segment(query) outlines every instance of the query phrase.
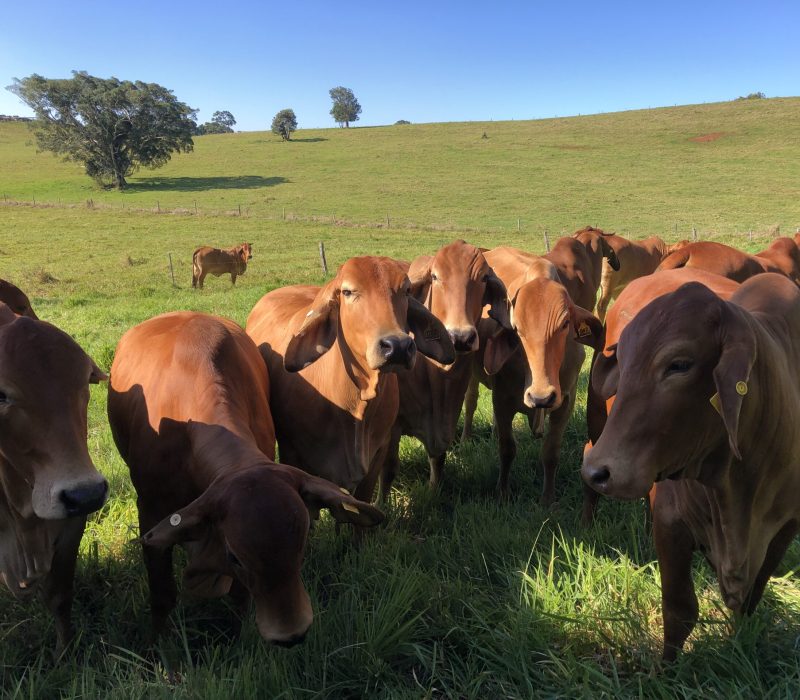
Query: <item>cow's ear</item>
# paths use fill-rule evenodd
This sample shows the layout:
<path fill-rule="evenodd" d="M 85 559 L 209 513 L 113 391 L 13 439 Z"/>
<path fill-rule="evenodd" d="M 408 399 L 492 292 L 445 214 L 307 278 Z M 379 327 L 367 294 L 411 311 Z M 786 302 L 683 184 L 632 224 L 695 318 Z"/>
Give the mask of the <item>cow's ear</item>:
<path fill-rule="evenodd" d="M 602 249 L 603 256 L 608 262 L 611 267 L 614 271 L 618 271 L 620 268 L 620 263 L 615 251 L 606 239 L 606 236 L 612 236 L 615 234 L 604 234 L 599 237 L 600 244 Z"/>
<path fill-rule="evenodd" d="M 742 459 L 738 447 L 738 426 L 742 404 L 748 392 L 748 382 L 756 356 L 756 341 L 755 334 L 745 320 L 738 315 L 727 302 L 721 302 L 722 318 L 720 330 L 721 346 L 721 354 L 713 373 L 718 398 L 719 412 L 723 420 L 728 436 L 731 449 L 737 459 Z"/>
<path fill-rule="evenodd" d="M 487 338 L 484 353 L 484 371 L 490 376 L 497 373 L 516 351 L 519 345 L 519 340 L 516 332 L 500 327 L 497 332 Z"/>
<path fill-rule="evenodd" d="M 141 540 L 146 546 L 162 549 L 188 541 L 201 541 L 206 539 L 211 524 L 209 500 L 206 496 L 206 492 L 182 509 L 170 514 L 150 530 L 142 535 Z"/>
<path fill-rule="evenodd" d="M 355 498 L 344 489 L 324 479 L 308 475 L 303 473 L 299 488 L 299 494 L 306 504 L 312 517 L 317 518 L 321 509 L 328 509 L 333 517 L 339 522 L 350 523 L 364 527 L 370 527 L 381 523 L 384 519 L 384 514 L 373 506 Z"/>
<path fill-rule="evenodd" d="M 407 275 L 411 284 L 411 293 L 414 298 L 426 306 L 429 306 L 432 279 L 431 278 L 433 256 L 426 255 L 415 258 L 411 263 L 408 270 Z"/>
<path fill-rule="evenodd" d="M 505 329 L 512 330 L 509 313 L 509 306 L 508 293 L 504 283 L 500 279 L 491 269 L 486 275 L 484 279 L 486 285 L 482 304 L 490 306 L 488 315 Z"/>
<path fill-rule="evenodd" d="M 605 338 L 605 330 L 601 321 L 591 313 L 585 309 L 576 305 L 570 304 L 570 319 L 574 333 L 574 337 L 577 342 L 590 346 L 597 351 L 603 349 Z"/>
<path fill-rule="evenodd" d="M 108 374 L 103 371 L 92 361 L 91 364 L 91 368 L 89 378 L 89 384 L 98 384 L 102 381 L 108 381 Z"/>
<path fill-rule="evenodd" d="M 590 380 L 596 393 L 605 401 L 616 395 L 619 381 L 619 370 L 616 352 L 617 344 L 607 347 L 604 352 L 597 352 L 595 355 Z"/>
<path fill-rule="evenodd" d="M 450 335 L 442 323 L 431 312 L 415 299 L 409 296 L 408 301 L 407 321 L 409 329 L 414 335 L 414 340 L 418 350 L 426 356 L 444 365 L 452 364 L 455 360 L 455 350 Z"/>
<path fill-rule="evenodd" d="M 296 372 L 313 363 L 329 350 L 336 340 L 338 331 L 339 311 L 339 298 L 338 279 L 335 278 L 319 291 L 310 308 L 301 327 L 291 338 L 284 354 L 284 366 L 287 371 Z"/>

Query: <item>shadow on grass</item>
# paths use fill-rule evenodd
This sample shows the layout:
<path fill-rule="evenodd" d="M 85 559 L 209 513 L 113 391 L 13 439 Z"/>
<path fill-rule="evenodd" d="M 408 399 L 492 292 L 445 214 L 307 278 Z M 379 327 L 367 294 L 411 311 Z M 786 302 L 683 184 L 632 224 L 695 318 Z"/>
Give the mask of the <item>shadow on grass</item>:
<path fill-rule="evenodd" d="M 273 186 L 289 182 L 285 177 L 266 177 L 250 175 L 248 176 L 214 177 L 151 177 L 139 178 L 129 184 L 125 191 L 127 193 L 134 193 L 168 191 L 182 191 L 186 192 L 222 189 L 254 189 Z"/>

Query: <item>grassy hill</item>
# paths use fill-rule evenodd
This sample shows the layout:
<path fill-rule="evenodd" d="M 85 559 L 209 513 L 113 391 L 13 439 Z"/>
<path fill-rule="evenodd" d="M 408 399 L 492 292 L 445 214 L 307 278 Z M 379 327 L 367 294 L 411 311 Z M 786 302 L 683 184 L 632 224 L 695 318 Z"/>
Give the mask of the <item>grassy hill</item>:
<path fill-rule="evenodd" d="M 799 694 L 800 546 L 795 542 L 756 615 L 742 623 L 728 616 L 709 568 L 698 562 L 695 574 L 702 620 L 675 666 L 663 672 L 657 662 L 661 642 L 660 595 L 655 557 L 641 503 L 602 502 L 596 526 L 584 531 L 578 524 L 581 494 L 578 472 L 585 433 L 583 396 L 569 427 L 556 486 L 559 502 L 551 511 L 540 508 L 539 447 L 522 420 L 515 425 L 521 447 L 511 476 L 514 499 L 502 506 L 493 498 L 497 469 L 489 400 L 483 395 L 477 418 L 478 438 L 449 452 L 445 487 L 434 495 L 426 487 L 427 461 L 417 441 L 403 439 L 403 469 L 383 527 L 358 548 L 326 518 L 310 537 L 304 573 L 316 616 L 305 645 L 290 650 L 264 647 L 250 619 L 239 642 L 230 638 L 229 612 L 223 603 L 179 604 L 175 632 L 154 650 L 149 646 L 146 583 L 137 537 L 135 496 L 104 417 L 106 387 L 92 387 L 88 437 L 93 460 L 111 481 L 112 499 L 88 524 L 78 569 L 75 620 L 81 636 L 76 655 L 54 661 L 48 650 L 55 637 L 50 618 L 36 603 L 19 604 L 0 594 L 0 686 L 4 693 L 36 697 L 475 697 L 795 697 Z M 531 122 L 437 124 L 297 132 L 290 144 L 266 132 L 198 137 L 194 153 L 175 157 L 162 170 L 139 172 L 124 193 L 99 190 L 76 165 L 37 152 L 24 125 L 0 122 L 0 273 L 27 290 L 39 315 L 65 329 L 107 370 L 120 335 L 134 324 L 168 309 L 196 309 L 229 316 L 241 323 L 264 292 L 285 283 L 323 281 L 316 245 L 324 240 L 331 269 L 353 254 L 381 254 L 411 259 L 459 236 L 486 247 L 505 243 L 542 253 L 545 227 L 552 238 L 590 223 L 636 237 L 657 233 L 672 241 L 697 232 L 753 250 L 764 248 L 776 228 L 791 234 L 800 222 L 800 97 L 693 106 Z M 254 242 L 254 259 L 233 290 L 226 279 L 208 278 L 203 292 L 190 289 L 190 253 L 200 244 L 232 245 L 245 240 Z"/>

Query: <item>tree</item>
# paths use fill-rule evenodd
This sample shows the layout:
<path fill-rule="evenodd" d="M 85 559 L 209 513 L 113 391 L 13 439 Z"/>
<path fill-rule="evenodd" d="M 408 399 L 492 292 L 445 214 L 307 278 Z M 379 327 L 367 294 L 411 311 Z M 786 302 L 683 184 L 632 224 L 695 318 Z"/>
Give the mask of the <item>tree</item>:
<path fill-rule="evenodd" d="M 173 152 L 188 152 L 193 150 L 192 134 L 196 126 L 194 119 L 196 111 L 176 99 L 171 91 L 155 83 L 121 81 L 116 78 L 103 79 L 74 70 L 72 79 L 47 79 L 36 73 L 15 83 L 7 88 L 35 111 L 36 121 L 31 124 L 40 150 L 48 150 L 61 155 L 64 159 L 83 163 L 87 174 L 102 184 L 109 183 L 121 190 L 126 186 L 126 178 L 140 167 L 158 168 L 169 161 Z"/>
<path fill-rule="evenodd" d="M 283 140 L 290 140 L 291 133 L 297 129 L 297 119 L 293 109 L 283 109 L 276 114 L 272 121 L 271 128 L 272 133 L 281 136 Z"/>
<path fill-rule="evenodd" d="M 330 96 L 333 101 L 333 105 L 330 113 L 336 122 L 349 128 L 349 123 L 358 120 L 362 109 L 352 91 L 348 88 L 339 86 L 334 88 L 329 91 Z"/>
<path fill-rule="evenodd" d="M 221 111 L 215 111 L 212 116 L 212 122 L 226 128 L 229 132 L 233 131 L 232 127 L 236 124 L 236 120 L 230 112 L 226 110 Z"/>
<path fill-rule="evenodd" d="M 198 135 L 233 133 L 233 127 L 236 123 L 235 117 L 228 111 L 214 111 L 211 122 L 206 122 L 197 126 L 194 133 Z"/>

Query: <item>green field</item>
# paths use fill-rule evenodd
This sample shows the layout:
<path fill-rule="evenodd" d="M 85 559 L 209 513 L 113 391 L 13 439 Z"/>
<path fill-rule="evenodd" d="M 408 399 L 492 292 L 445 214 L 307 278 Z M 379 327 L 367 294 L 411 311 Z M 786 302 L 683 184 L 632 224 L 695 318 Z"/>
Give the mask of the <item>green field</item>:
<path fill-rule="evenodd" d="M 105 385 L 92 389 L 89 438 L 92 457 L 111 483 L 112 499 L 90 522 L 81 548 L 74 619 L 81 638 L 73 654 L 54 660 L 55 631 L 39 603 L 19 604 L 0 593 L 0 691 L 23 697 L 529 697 L 533 696 L 796 697 L 800 692 L 800 546 L 795 542 L 754 617 L 740 622 L 728 616 L 709 568 L 698 560 L 695 572 L 702 619 L 674 667 L 659 669 L 661 626 L 657 567 L 641 504 L 602 502 L 596 526 L 584 531 L 579 524 L 581 489 L 578 471 L 585 433 L 582 396 L 567 434 L 557 486 L 559 504 L 549 511 L 539 507 L 538 442 L 531 439 L 523 420 L 516 423 L 520 449 L 512 476 L 513 500 L 500 506 L 495 500 L 496 450 L 491 434 L 490 401 L 482 395 L 474 442 L 452 449 L 441 493 L 427 491 L 427 460 L 418 442 L 403 439 L 403 467 L 384 525 L 359 549 L 326 518 L 310 537 L 304 571 L 316 618 L 304 645 L 289 650 L 265 646 L 249 619 L 239 641 L 230 636 L 230 612 L 223 602 L 181 602 L 175 616 L 176 630 L 155 650 L 148 645 L 147 585 L 137 543 L 135 496 L 105 419 Z M 439 124 L 297 132 L 289 144 L 266 132 L 197 137 L 194 153 L 177 156 L 162 170 L 138 172 L 125 193 L 97 189 L 76 164 L 37 153 L 25 126 L 0 122 L 0 275 L 27 291 L 39 316 L 70 332 L 105 370 L 110 366 L 115 345 L 125 329 L 164 310 L 195 309 L 226 315 L 241 323 L 263 293 L 281 284 L 322 281 L 317 243 L 324 241 L 331 270 L 353 254 L 383 254 L 407 259 L 460 237 L 482 246 L 508 244 L 543 253 L 544 240 L 590 223 L 634 237 L 658 234 L 671 241 L 698 233 L 754 251 L 766 246 L 776 231 L 793 234 L 800 221 L 800 98 L 725 103 L 541 121 Z M 191 290 L 190 253 L 201 244 L 232 245 L 253 241 L 255 258 L 233 290 L 225 278 L 208 278 L 203 292 Z"/>

